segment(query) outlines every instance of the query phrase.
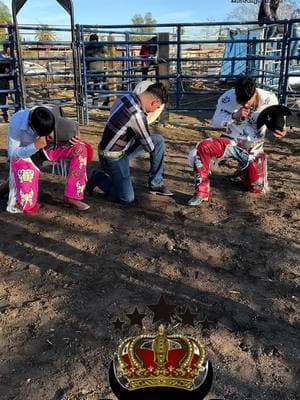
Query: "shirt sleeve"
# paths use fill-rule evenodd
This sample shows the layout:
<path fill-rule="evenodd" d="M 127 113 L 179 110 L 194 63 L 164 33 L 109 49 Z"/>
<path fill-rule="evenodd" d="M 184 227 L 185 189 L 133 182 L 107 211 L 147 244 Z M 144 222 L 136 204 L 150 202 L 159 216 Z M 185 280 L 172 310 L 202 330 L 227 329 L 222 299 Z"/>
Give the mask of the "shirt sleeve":
<path fill-rule="evenodd" d="M 8 157 L 11 159 L 21 158 L 23 159 L 28 158 L 34 154 L 39 150 L 35 147 L 34 143 L 32 143 L 26 146 L 21 147 L 21 135 L 22 131 L 19 128 L 17 124 L 15 124 L 13 119 L 12 118 L 8 131 Z"/>
<path fill-rule="evenodd" d="M 232 113 L 235 112 L 232 105 L 232 100 L 230 94 L 226 93 L 224 93 L 219 99 L 217 105 L 212 121 L 212 124 L 213 128 L 225 128 L 230 124 L 234 122 L 234 121 L 232 117 Z"/>
<path fill-rule="evenodd" d="M 131 120 L 130 126 L 131 128 L 138 137 L 141 143 L 141 144 L 146 152 L 152 152 L 154 149 L 154 145 L 150 136 L 150 134 L 147 121 L 145 116 L 144 116 L 139 112 L 137 112 L 132 115 Z"/>

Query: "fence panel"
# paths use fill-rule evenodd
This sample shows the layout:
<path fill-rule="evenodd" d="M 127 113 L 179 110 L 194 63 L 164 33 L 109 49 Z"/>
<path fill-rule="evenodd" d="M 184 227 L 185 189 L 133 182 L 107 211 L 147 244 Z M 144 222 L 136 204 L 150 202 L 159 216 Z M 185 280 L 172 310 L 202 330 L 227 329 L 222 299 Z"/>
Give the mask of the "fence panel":
<path fill-rule="evenodd" d="M 20 108 L 19 88 L 18 83 L 16 66 L 17 62 L 15 54 L 15 44 L 13 32 L 13 27 L 10 25 L 2 24 L 0 25 L 1 35 L 0 45 L 2 48 L 0 55 L 0 106 L 3 122 L 8 122 L 9 114 Z"/>
<path fill-rule="evenodd" d="M 26 98 L 26 106 L 46 103 L 63 104 L 76 111 L 81 122 L 88 123 L 91 116 L 96 116 L 105 113 L 117 97 L 130 92 L 141 79 L 163 80 L 168 84 L 170 96 L 168 110 L 174 112 L 212 112 L 219 96 L 232 85 L 234 79 L 238 76 L 246 74 L 256 79 L 260 87 L 275 91 L 281 101 L 295 109 L 299 108 L 299 84 L 300 78 L 299 55 L 299 38 L 297 34 L 300 20 L 277 21 L 275 36 L 273 24 L 259 28 L 255 22 L 244 23 L 238 22 L 221 22 L 186 24 L 158 24 L 149 26 L 113 25 L 100 26 L 86 25 L 77 25 L 74 30 L 70 28 L 50 26 L 23 25 L 17 26 L 20 39 L 20 60 L 16 56 L 16 32 L 14 26 L 5 26 L 7 36 L 2 43 L 9 43 L 11 49 L 9 77 L 0 73 L 0 78 L 10 78 L 10 89 L 0 89 L 0 94 L 5 92 L 8 96 L 8 107 L 18 109 L 22 104 L 20 98 Z M 41 30 L 49 40 L 41 40 Z M 136 30 L 141 27 L 149 30 L 143 33 Z M 0 108 L 7 107 L 3 103 Z"/>
<path fill-rule="evenodd" d="M 218 97 L 231 86 L 235 77 L 246 74 L 256 79 L 261 88 L 274 91 L 282 102 L 286 102 L 286 71 L 290 64 L 287 61 L 287 48 L 290 44 L 291 23 L 287 21 L 278 21 L 276 25 L 258 26 L 256 22 L 221 22 L 186 24 L 159 24 L 146 26 L 150 32 L 137 32 L 138 26 L 124 25 L 112 25 L 100 26 L 80 25 L 81 33 L 84 91 L 83 95 L 85 120 L 88 121 L 90 114 L 97 110 L 109 110 L 109 99 L 122 95 L 133 89 L 137 82 L 146 78 L 155 80 L 168 79 L 170 92 L 169 111 L 180 112 L 213 112 Z M 109 51 L 90 57 L 86 52 L 86 48 L 90 46 L 89 35 L 98 34 L 98 42 L 93 46 L 114 49 L 113 54 Z M 149 42 L 158 49 L 156 54 L 147 56 L 148 68 L 145 69 L 145 57 L 142 50 Z M 92 61 L 99 62 L 99 68 L 90 68 Z M 160 48 L 164 48 L 164 57 L 160 53 Z"/>

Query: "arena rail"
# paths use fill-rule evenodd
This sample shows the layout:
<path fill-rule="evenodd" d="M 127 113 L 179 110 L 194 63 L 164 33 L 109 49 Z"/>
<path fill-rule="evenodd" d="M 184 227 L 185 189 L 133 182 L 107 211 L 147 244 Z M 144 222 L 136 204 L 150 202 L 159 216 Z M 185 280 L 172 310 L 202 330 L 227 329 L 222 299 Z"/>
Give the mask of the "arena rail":
<path fill-rule="evenodd" d="M 0 78 L 10 78 L 11 85 L 7 93 L 9 97 L 9 107 L 16 109 L 43 103 L 67 104 L 68 108 L 74 108 L 76 119 L 87 125 L 91 117 L 103 115 L 110 107 L 115 98 L 131 91 L 138 82 L 143 79 L 161 80 L 169 87 L 170 99 L 168 112 L 191 112 L 208 113 L 213 111 L 218 97 L 229 87 L 237 76 L 246 74 L 256 79 L 260 87 L 274 90 L 283 104 L 287 104 L 296 110 L 299 109 L 300 88 L 300 39 L 295 36 L 296 27 L 300 20 L 286 20 L 276 22 L 277 34 L 269 37 L 268 33 L 273 24 L 259 27 L 255 21 L 245 22 L 215 22 L 180 24 L 161 24 L 136 26 L 128 25 L 71 25 L 67 27 L 26 25 L 2 25 L 7 31 L 7 37 L 1 44 L 8 43 L 11 49 L 11 71 L 7 77 L 0 73 Z M 152 46 L 156 47 L 156 53 L 146 57 L 140 54 L 142 45 L 149 44 L 149 38 Z M 47 31 L 56 39 L 44 41 L 35 40 L 39 30 Z M 89 39 L 91 34 L 98 35 L 98 41 L 93 43 Z M 33 65 L 31 73 L 28 65 L 31 61 Z M 139 29 L 149 30 L 141 33 Z M 37 66 L 42 68 L 40 73 Z"/>

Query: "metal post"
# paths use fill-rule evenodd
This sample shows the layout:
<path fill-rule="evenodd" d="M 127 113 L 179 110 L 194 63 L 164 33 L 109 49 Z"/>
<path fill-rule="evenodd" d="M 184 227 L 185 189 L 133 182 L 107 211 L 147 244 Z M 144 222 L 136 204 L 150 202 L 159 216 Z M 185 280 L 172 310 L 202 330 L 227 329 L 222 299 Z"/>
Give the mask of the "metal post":
<path fill-rule="evenodd" d="M 78 66 L 80 61 L 78 60 L 78 56 L 77 52 L 78 48 L 76 40 L 75 30 L 74 19 L 74 14 L 73 5 L 71 1 L 70 2 L 70 9 L 71 31 L 71 35 L 72 43 L 71 41 L 72 51 L 73 64 L 74 84 L 74 94 L 76 105 L 77 120 L 80 122 L 80 112 L 79 107 L 81 107 L 80 100 L 79 91 L 80 93 L 80 87 Z"/>
<path fill-rule="evenodd" d="M 280 104 L 284 103 L 286 100 L 286 95 L 288 83 L 289 64 L 290 58 L 290 44 L 291 30 L 292 24 L 289 22 L 284 22 L 284 29 L 283 33 L 281 53 L 280 68 L 278 87 L 278 93 Z"/>
<path fill-rule="evenodd" d="M 251 43 L 249 43 L 249 35 L 250 33 L 248 29 L 247 34 L 247 39 L 246 48 L 247 46 L 246 55 L 246 76 L 250 75 L 249 74 L 249 56 L 251 53 Z"/>
<path fill-rule="evenodd" d="M 265 65 L 266 47 L 267 43 L 265 40 L 262 45 L 262 53 L 264 58 L 263 59 L 261 63 L 262 65 L 261 71 L 262 69 L 261 85 L 265 84 L 264 83 L 265 75 Z M 262 31 L 263 33 L 263 39 L 266 40 L 267 34 L 267 29 L 265 26 Z"/>
<path fill-rule="evenodd" d="M 85 124 L 84 99 L 84 87 L 85 87 L 82 83 L 82 68 L 81 70 L 82 60 L 81 43 L 82 43 L 80 35 L 80 25 L 77 24 L 75 27 L 76 42 L 76 68 L 78 76 L 77 81 L 78 79 L 78 86 L 77 84 L 78 94 L 78 105 L 77 105 L 80 118 L 79 119 L 80 122 Z M 86 77 L 86 75 L 84 72 L 84 77 Z M 84 67 L 84 62 L 83 64 L 83 69 Z"/>
<path fill-rule="evenodd" d="M 80 35 L 81 51 L 82 51 L 81 55 L 81 59 L 83 68 L 82 67 L 83 73 L 83 79 L 82 77 L 83 85 L 83 91 L 82 95 L 83 107 L 83 111 L 84 115 L 83 120 L 85 124 L 89 124 L 89 117 L 88 100 L 88 96 L 87 91 L 88 93 L 87 81 L 88 77 L 87 76 L 86 55 L 85 41 L 84 34 L 84 30 L 83 26 L 80 26 Z M 78 33 L 79 31 L 79 25 L 78 27 Z"/>
<path fill-rule="evenodd" d="M 18 73 L 20 92 L 20 97 L 21 107 L 25 109 L 26 105 L 25 87 L 24 74 L 23 63 L 21 49 L 19 32 L 19 28 L 18 24 L 17 17 L 18 12 L 22 9 L 27 0 L 12 0 L 12 9 L 13 19 L 15 30 L 14 29 L 16 48 L 17 57 L 18 65 Z M 72 40 L 71 44 L 73 61 L 74 87 L 74 95 L 76 103 L 77 119 L 80 120 L 79 107 L 79 81 L 78 72 L 77 51 L 75 34 L 74 23 L 74 12 L 72 0 L 56 0 L 66 11 L 70 15 L 71 27 L 71 36 Z"/>
<path fill-rule="evenodd" d="M 290 62 L 291 36 L 293 21 L 288 21 L 284 26 L 284 32 L 282 44 L 281 64 L 280 73 L 279 83 L 280 103 L 283 104 L 287 104 L 287 93 L 288 89 L 289 71 Z"/>
<path fill-rule="evenodd" d="M 20 108 L 20 90 L 19 88 L 16 67 L 17 62 L 15 54 L 14 35 L 14 30 L 12 25 L 8 26 L 9 42 L 10 47 L 11 67 L 11 72 L 13 75 L 13 84 L 15 91 L 14 99 L 15 107 L 15 112 L 17 112 Z"/>
<path fill-rule="evenodd" d="M 130 41 L 129 32 L 126 32 L 125 35 L 125 57 L 129 60 L 130 54 L 129 39 Z M 126 74 L 129 75 L 130 73 L 130 69 L 131 63 L 129 62 L 131 61 L 126 61 Z M 127 90 L 130 91 L 134 88 L 131 87 L 131 79 L 128 79 L 127 82 Z M 124 72 L 122 75 L 124 76 Z M 123 78 L 124 80 L 124 77 Z"/>
<path fill-rule="evenodd" d="M 17 58 L 18 74 L 20 101 L 21 108 L 26 108 L 25 88 L 24 75 L 23 65 L 22 58 L 20 41 L 19 28 L 17 18 L 17 14 L 18 10 L 14 1 L 12 4 L 12 9 L 14 28 L 13 35 L 14 33 L 14 39 Z"/>
<path fill-rule="evenodd" d="M 178 24 L 176 32 L 177 34 L 177 68 L 176 87 L 176 108 L 178 109 L 180 106 L 180 102 L 181 96 L 180 92 L 182 91 L 182 85 L 181 76 L 182 72 L 181 65 L 181 26 L 179 25 Z"/>

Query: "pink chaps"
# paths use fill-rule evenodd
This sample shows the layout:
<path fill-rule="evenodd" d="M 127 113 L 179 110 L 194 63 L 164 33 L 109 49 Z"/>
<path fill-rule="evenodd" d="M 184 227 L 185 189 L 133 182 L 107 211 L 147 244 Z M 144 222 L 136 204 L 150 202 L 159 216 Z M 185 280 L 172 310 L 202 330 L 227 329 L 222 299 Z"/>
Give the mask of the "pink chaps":
<path fill-rule="evenodd" d="M 82 200 L 84 196 L 84 190 L 86 182 L 87 149 L 85 143 L 79 143 L 75 145 L 67 145 L 63 143 L 59 143 L 55 149 L 45 147 L 44 151 L 45 155 L 49 161 L 58 161 L 61 159 L 69 159 L 70 161 L 66 185 L 64 195 L 69 198 L 78 200 Z M 24 212 L 30 212 L 30 210 L 35 209 L 37 205 L 38 196 L 40 171 L 30 159 L 19 159 L 11 159 L 11 168 L 14 178 L 16 190 L 16 199 L 18 207 Z"/>

